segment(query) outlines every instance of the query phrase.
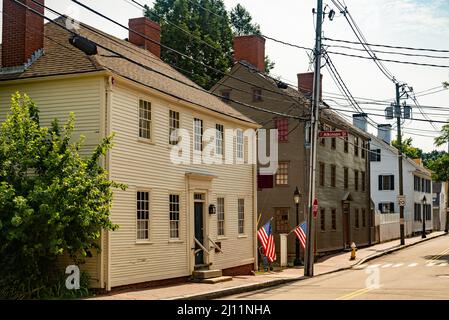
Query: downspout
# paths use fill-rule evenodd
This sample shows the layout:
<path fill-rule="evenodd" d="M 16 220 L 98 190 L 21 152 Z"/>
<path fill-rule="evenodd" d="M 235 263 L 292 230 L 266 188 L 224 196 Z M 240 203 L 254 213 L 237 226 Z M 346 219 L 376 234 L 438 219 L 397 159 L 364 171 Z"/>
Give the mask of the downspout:
<path fill-rule="evenodd" d="M 107 94 L 106 103 L 106 115 L 105 119 L 106 119 L 105 129 L 106 138 L 111 134 L 111 112 L 112 98 L 113 76 L 109 76 L 106 89 L 106 96 Z M 107 255 L 108 255 L 107 264 L 107 281 L 106 290 L 111 292 L 111 248 L 110 231 L 107 231 L 107 239 L 108 247 L 107 245 L 108 250 Z M 110 151 L 108 151 L 106 155 L 106 169 L 108 172 L 108 178 L 110 173 Z"/>
<path fill-rule="evenodd" d="M 368 228 L 369 226 L 369 230 L 368 237 L 369 235 L 368 245 L 371 246 L 372 244 L 372 234 L 373 228 L 372 230 L 374 220 L 373 213 L 371 209 L 371 171 L 370 150 L 370 140 L 371 142 L 370 138 L 367 142 L 367 150 L 365 150 L 366 156 L 366 176 L 365 187 L 367 187 L 368 195 L 368 203 L 369 221 Z"/>
<path fill-rule="evenodd" d="M 257 229 L 258 227 L 257 222 L 258 218 L 257 201 L 257 155 L 256 157 L 256 163 L 252 164 L 253 172 L 253 181 L 252 185 L 253 195 L 253 243 L 254 265 L 254 270 L 258 272 L 258 257 L 257 242 L 258 240 L 256 234 L 257 236 Z M 257 151 L 257 146 L 256 149 Z"/>

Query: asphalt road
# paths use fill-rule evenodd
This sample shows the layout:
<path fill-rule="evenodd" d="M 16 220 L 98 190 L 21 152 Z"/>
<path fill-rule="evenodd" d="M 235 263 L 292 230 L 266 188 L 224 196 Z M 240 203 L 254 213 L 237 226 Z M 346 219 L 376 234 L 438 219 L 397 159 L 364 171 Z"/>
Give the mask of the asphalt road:
<path fill-rule="evenodd" d="M 349 270 L 300 281 L 294 283 L 236 295 L 223 298 L 225 299 L 260 300 L 353 300 L 409 300 L 414 299 L 449 300 L 449 236 L 442 236 L 370 261 L 365 264 Z"/>

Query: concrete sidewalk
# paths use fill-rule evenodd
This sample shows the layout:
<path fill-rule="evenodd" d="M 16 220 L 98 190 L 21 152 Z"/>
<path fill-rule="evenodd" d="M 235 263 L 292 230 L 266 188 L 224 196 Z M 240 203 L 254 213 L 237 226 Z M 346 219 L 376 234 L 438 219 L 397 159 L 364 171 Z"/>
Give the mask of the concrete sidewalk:
<path fill-rule="evenodd" d="M 119 300 L 166 300 L 189 299 L 212 299 L 240 293 L 247 292 L 300 280 L 307 279 L 303 274 L 303 267 L 299 268 L 289 268 L 278 271 L 268 272 L 251 276 L 235 276 L 232 281 L 215 284 L 191 283 L 192 282 L 169 286 L 146 289 L 124 292 L 111 293 L 91 298 L 92 299 Z M 438 237 L 446 235 L 442 231 L 428 234 L 426 239 L 421 239 L 421 236 L 405 239 L 405 245 L 401 246 L 398 240 L 375 245 L 357 250 L 357 260 L 349 261 L 350 252 L 339 253 L 321 258 L 314 266 L 314 275 L 317 276 L 349 269 L 355 266 L 389 253 Z"/>

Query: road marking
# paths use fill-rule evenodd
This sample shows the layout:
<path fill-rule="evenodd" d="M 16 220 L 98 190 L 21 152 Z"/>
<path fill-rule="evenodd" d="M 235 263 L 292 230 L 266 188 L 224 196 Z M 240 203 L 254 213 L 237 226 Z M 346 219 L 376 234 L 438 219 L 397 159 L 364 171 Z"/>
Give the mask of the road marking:
<path fill-rule="evenodd" d="M 383 264 L 382 268 L 388 268 L 392 266 L 392 264 L 390 263 L 388 263 L 384 265 Z"/>
<path fill-rule="evenodd" d="M 403 263 L 397 263 L 399 264 L 395 264 L 393 267 L 393 268 L 397 268 L 403 265 Z"/>
<path fill-rule="evenodd" d="M 439 264 L 439 266 L 446 266 L 449 264 L 446 262 L 442 262 L 444 263 Z"/>
<path fill-rule="evenodd" d="M 436 263 L 432 262 L 429 263 L 428 264 L 427 262 L 426 267 L 430 267 L 435 266 Z"/>
<path fill-rule="evenodd" d="M 356 266 L 353 268 L 360 269 L 364 268 L 369 265 L 367 265 L 367 264 L 364 264 Z"/>
<path fill-rule="evenodd" d="M 417 263 L 412 263 L 407 266 L 409 267 L 415 267 L 419 264 Z"/>
<path fill-rule="evenodd" d="M 369 265 L 368 268 L 376 268 L 380 266 L 380 264 L 376 264 L 372 265 Z"/>
<path fill-rule="evenodd" d="M 440 253 L 435 256 L 431 259 L 428 260 L 427 263 L 431 263 L 432 261 L 437 260 L 442 256 L 449 252 L 449 248 L 448 248 L 444 250 Z"/>
<path fill-rule="evenodd" d="M 363 288 L 342 296 L 335 299 L 338 300 L 349 300 L 353 298 L 364 294 L 374 289 L 375 288 Z"/>

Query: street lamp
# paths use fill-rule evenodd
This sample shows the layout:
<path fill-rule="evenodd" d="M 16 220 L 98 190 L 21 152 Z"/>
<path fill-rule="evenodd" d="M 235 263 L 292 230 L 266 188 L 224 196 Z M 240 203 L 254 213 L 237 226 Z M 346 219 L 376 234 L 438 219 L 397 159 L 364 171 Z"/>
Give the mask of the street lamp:
<path fill-rule="evenodd" d="M 298 187 L 295 188 L 293 199 L 294 200 L 296 207 L 296 225 L 295 227 L 299 225 L 299 207 L 300 199 L 301 195 L 298 189 Z M 300 257 L 300 244 L 298 239 L 296 236 L 295 249 L 295 256 L 294 265 L 297 266 L 301 266 L 302 264 Z"/>
<path fill-rule="evenodd" d="M 422 200 L 423 204 L 422 217 L 423 224 L 422 222 L 422 237 L 423 239 L 426 238 L 426 231 L 425 222 L 426 218 L 425 214 L 427 201 L 425 194 Z"/>

